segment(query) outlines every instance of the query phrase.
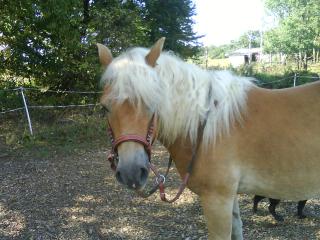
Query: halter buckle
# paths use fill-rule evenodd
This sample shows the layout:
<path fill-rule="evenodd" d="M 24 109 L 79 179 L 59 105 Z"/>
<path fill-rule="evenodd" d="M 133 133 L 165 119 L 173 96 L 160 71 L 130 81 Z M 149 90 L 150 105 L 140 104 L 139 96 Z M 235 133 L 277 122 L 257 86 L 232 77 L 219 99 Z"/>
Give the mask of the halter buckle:
<path fill-rule="evenodd" d="M 113 171 L 116 171 L 117 166 L 116 164 L 117 158 L 116 154 L 115 154 L 111 152 L 109 153 L 107 158 L 110 163 L 110 166 Z"/>
<path fill-rule="evenodd" d="M 162 183 L 164 184 L 166 180 L 165 176 L 161 174 L 155 178 L 155 181 L 158 186 L 161 182 Z"/>

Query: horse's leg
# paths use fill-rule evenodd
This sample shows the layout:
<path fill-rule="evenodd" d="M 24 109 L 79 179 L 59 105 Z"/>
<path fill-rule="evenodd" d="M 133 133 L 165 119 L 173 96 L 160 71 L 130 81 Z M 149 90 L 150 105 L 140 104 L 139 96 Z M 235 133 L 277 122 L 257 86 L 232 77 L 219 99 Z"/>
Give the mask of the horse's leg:
<path fill-rule="evenodd" d="M 255 194 L 253 201 L 254 202 L 253 207 L 253 212 L 256 213 L 257 212 L 258 204 L 261 200 L 265 198 L 264 196 L 256 195 Z"/>
<path fill-rule="evenodd" d="M 308 200 L 302 200 L 304 201 L 299 201 L 298 204 L 297 208 L 298 210 L 297 214 L 300 219 L 306 218 L 306 215 L 303 214 L 303 208 L 304 208 L 307 201 Z"/>
<path fill-rule="evenodd" d="M 270 203 L 269 208 L 268 206 L 269 211 L 275 219 L 275 220 L 280 221 L 284 221 L 283 217 L 282 216 L 277 214 L 275 211 L 276 207 L 279 203 L 280 201 L 279 199 L 275 199 L 269 198 Z"/>
<path fill-rule="evenodd" d="M 212 193 L 200 196 L 203 209 L 205 217 L 206 217 L 209 234 L 209 240 L 231 240 L 232 224 L 232 217 L 234 201 L 234 194 L 228 194 L 224 195 L 224 194 L 210 192 Z"/>
<path fill-rule="evenodd" d="M 234 240 L 243 240 L 242 229 L 242 221 L 240 215 L 239 205 L 237 196 L 235 196 L 234 201 L 233 207 L 232 226 L 232 234 L 231 239 Z"/>

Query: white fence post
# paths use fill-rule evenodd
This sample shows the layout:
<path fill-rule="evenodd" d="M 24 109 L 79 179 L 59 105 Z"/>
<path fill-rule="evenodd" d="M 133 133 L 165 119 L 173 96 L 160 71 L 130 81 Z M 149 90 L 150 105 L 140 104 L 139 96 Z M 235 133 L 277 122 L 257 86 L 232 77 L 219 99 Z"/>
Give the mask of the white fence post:
<path fill-rule="evenodd" d="M 297 75 L 295 72 L 294 77 L 293 81 L 294 79 L 293 83 L 293 87 L 297 86 L 296 85 L 296 81 Z"/>
<path fill-rule="evenodd" d="M 23 91 L 24 91 L 23 87 L 20 87 L 21 94 L 23 101 L 26 114 L 28 122 L 30 134 L 33 135 L 32 125 L 28 109 L 26 99 Z"/>

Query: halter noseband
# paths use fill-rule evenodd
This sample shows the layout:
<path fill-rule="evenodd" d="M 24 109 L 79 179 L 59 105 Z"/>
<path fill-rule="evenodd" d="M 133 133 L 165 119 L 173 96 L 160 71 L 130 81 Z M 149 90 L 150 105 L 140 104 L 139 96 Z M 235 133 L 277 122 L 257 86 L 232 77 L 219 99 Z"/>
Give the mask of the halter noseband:
<path fill-rule="evenodd" d="M 143 145 L 146 152 L 147 152 L 150 162 L 151 156 L 151 150 L 153 142 L 154 141 L 153 136 L 156 118 L 155 113 L 154 113 L 151 118 L 149 124 L 147 133 L 146 137 L 143 137 L 139 135 L 131 134 L 122 135 L 116 139 L 114 137 L 114 133 L 108 120 L 108 129 L 109 137 L 111 141 L 112 147 L 111 151 L 108 157 L 108 159 L 111 165 L 111 168 L 115 171 L 117 166 L 116 165 L 118 161 L 118 157 L 119 158 L 117 149 L 120 144 L 126 142 L 135 142 L 139 143 Z"/>

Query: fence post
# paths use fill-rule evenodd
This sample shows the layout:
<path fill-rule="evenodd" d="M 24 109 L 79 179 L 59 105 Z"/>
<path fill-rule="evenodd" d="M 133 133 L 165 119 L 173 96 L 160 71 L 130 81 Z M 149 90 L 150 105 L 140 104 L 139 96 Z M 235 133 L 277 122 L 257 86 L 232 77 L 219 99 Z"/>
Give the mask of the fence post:
<path fill-rule="evenodd" d="M 28 122 L 30 134 L 33 135 L 32 125 L 28 109 L 26 99 L 23 91 L 24 91 L 23 87 L 20 87 L 21 94 L 23 101 L 26 114 Z"/>
<path fill-rule="evenodd" d="M 293 86 L 294 88 L 296 85 L 297 75 L 298 74 L 294 73 Z"/>

